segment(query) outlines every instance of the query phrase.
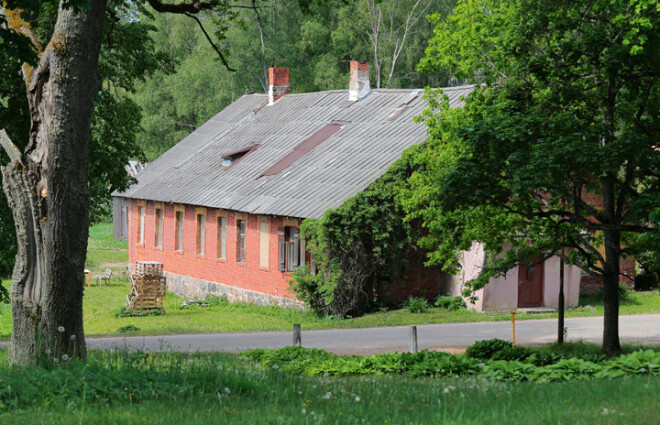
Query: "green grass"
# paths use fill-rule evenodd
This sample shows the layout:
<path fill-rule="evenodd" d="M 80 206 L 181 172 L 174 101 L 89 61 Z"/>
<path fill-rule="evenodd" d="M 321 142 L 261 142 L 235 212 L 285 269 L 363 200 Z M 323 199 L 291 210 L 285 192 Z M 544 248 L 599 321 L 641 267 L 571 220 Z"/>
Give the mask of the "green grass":
<path fill-rule="evenodd" d="M 660 378 L 634 376 L 610 380 L 585 380 L 560 383 L 504 383 L 468 378 L 413 378 L 397 375 L 353 377 L 307 377 L 284 373 L 281 369 L 261 368 L 237 355 L 160 353 L 92 352 L 88 364 L 71 363 L 62 368 L 7 368 L 0 350 L 0 423 L 5 424 L 220 424 L 479 424 L 652 424 L 656 424 L 660 409 L 656 396 L 660 390 Z"/>
<path fill-rule="evenodd" d="M 124 273 L 128 257 L 126 241 L 113 240 L 111 223 L 91 226 L 86 267 L 92 271 L 92 288 L 85 288 L 84 305 L 85 334 L 92 336 L 127 334 L 136 335 L 153 335 L 164 334 L 290 330 L 293 323 L 300 323 L 306 329 L 351 328 L 421 324 L 511 320 L 507 313 L 460 311 L 450 311 L 434 308 L 429 309 L 422 313 L 412 313 L 405 308 L 373 313 L 360 317 L 341 320 L 336 318 L 319 318 L 309 312 L 302 312 L 270 306 L 263 307 L 247 304 L 237 304 L 200 308 L 178 309 L 184 298 L 169 293 L 163 302 L 167 314 L 159 316 L 117 318 L 113 315 L 125 304 L 126 295 L 130 292 L 130 286 Z M 632 293 L 628 300 L 623 302 L 620 309 L 621 314 L 660 313 L 660 294 L 655 292 Z M 595 296 L 581 298 L 581 305 L 591 305 L 592 309 L 581 307 L 567 312 L 567 317 L 598 316 L 603 314 L 602 300 Z M 0 339 L 8 339 L 11 334 L 11 318 L 9 305 L 0 305 Z M 101 287 L 96 286 L 95 277 L 109 267 L 115 272 L 109 284 Z M 556 314 L 532 315 L 517 315 L 518 320 L 556 317 Z M 4 280 L 3 284 L 9 287 L 9 280 Z"/>

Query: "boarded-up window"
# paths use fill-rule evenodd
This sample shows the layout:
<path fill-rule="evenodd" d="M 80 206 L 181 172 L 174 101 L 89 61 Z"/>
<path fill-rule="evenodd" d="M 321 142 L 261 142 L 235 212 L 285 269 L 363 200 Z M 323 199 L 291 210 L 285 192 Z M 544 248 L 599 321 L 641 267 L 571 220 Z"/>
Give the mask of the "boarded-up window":
<path fill-rule="evenodd" d="M 143 206 L 139 206 L 138 209 L 138 215 L 139 219 L 138 220 L 137 239 L 137 243 L 139 244 L 143 244 L 144 242 L 144 231 L 145 213 L 145 209 Z"/>
<path fill-rule="evenodd" d="M 245 252 L 246 222 L 243 220 L 237 220 L 237 232 L 236 230 L 237 236 L 237 262 L 241 263 L 245 263 Z"/>
<path fill-rule="evenodd" d="M 197 214 L 196 223 L 196 251 L 197 255 L 204 255 L 205 251 L 205 214 Z"/>
<path fill-rule="evenodd" d="M 226 217 L 218 217 L 217 236 L 218 241 L 217 258 L 222 259 L 226 259 Z"/>
<path fill-rule="evenodd" d="M 184 215 L 184 211 L 176 211 L 175 234 L 175 250 L 179 251 L 183 251 L 183 229 Z"/>
<path fill-rule="evenodd" d="M 260 267 L 265 268 L 269 268 L 269 242 L 270 224 L 267 217 L 261 217 L 259 224 L 259 239 L 260 243 L 259 248 L 259 263 Z"/>
<path fill-rule="evenodd" d="M 155 242 L 155 246 L 162 249 L 163 243 L 163 209 L 157 208 L 155 211 L 156 225 Z"/>

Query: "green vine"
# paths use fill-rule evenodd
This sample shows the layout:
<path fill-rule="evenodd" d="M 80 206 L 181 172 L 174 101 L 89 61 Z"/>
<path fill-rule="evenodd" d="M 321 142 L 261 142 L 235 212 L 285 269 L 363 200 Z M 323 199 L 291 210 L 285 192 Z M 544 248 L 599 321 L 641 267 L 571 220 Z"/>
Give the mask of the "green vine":
<path fill-rule="evenodd" d="M 405 215 L 396 196 L 401 186 L 414 171 L 412 155 L 406 153 L 391 166 L 385 174 L 371 184 L 367 189 L 348 199 L 338 207 L 327 210 L 321 219 L 307 218 L 301 226 L 301 234 L 308 240 L 308 244 L 315 259 L 316 274 L 308 264 L 293 273 L 292 288 L 298 297 L 318 313 L 340 316 L 356 316 L 375 309 L 387 294 L 388 287 L 394 283 L 405 284 L 409 254 L 417 249 L 418 227 L 415 222 L 404 221 Z"/>

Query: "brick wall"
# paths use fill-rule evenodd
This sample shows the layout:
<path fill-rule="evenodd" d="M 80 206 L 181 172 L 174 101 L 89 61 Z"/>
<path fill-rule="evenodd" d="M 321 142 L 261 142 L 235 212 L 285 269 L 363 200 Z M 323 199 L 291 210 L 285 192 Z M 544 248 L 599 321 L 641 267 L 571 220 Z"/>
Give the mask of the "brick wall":
<path fill-rule="evenodd" d="M 131 200 L 130 205 L 128 241 L 129 245 L 129 260 L 132 265 L 136 261 L 161 261 L 168 281 L 168 289 L 186 296 L 201 298 L 207 293 L 227 295 L 230 299 L 266 304 L 276 303 L 288 306 L 297 305 L 294 294 L 288 290 L 291 274 L 279 270 L 278 228 L 286 226 L 298 227 L 302 220 L 273 216 L 267 217 L 225 210 Z M 391 284 L 381 295 L 386 299 L 404 299 L 411 295 L 432 298 L 438 294 L 443 273 L 437 267 L 423 268 L 424 256 L 423 250 L 415 250 L 413 255 L 409 256 L 410 265 L 406 284 L 398 283 Z M 270 223 L 268 257 L 268 267 L 261 267 L 259 260 L 260 243 L 259 228 L 260 217 Z M 246 236 L 245 263 L 237 262 L 237 220 L 245 220 L 247 224 Z M 226 254 L 224 259 L 217 258 L 218 248 L 218 216 L 226 217 Z M 206 214 L 204 255 L 197 255 L 197 213 Z M 183 250 L 175 250 L 176 210 L 184 211 Z M 163 208 L 163 248 L 156 247 L 156 208 Z M 138 206 L 145 207 L 144 244 L 138 244 Z"/>
<path fill-rule="evenodd" d="M 129 219 L 129 260 L 132 265 L 136 261 L 162 261 L 164 270 L 170 276 L 187 276 L 205 282 L 211 282 L 240 289 L 247 293 L 255 292 L 289 300 L 296 298 L 289 290 L 290 273 L 279 271 L 278 226 L 299 226 L 300 220 L 280 217 L 267 217 L 270 222 L 268 267 L 259 267 L 259 216 L 230 211 L 166 204 L 161 206 L 164 210 L 163 227 L 163 248 L 155 247 L 156 231 L 156 206 L 155 202 L 131 200 Z M 241 219 L 247 221 L 245 263 L 237 263 L 237 221 Z M 218 216 L 226 216 L 226 259 L 217 259 L 218 246 L 217 226 Z M 205 239 L 204 255 L 197 255 L 197 247 L 196 216 L 198 212 L 206 212 Z M 184 210 L 183 250 L 175 251 L 175 211 L 178 207 Z M 146 210 L 144 237 L 144 244 L 137 244 L 138 210 L 139 205 L 144 205 Z M 168 278 L 168 288 L 171 282 Z"/>
<path fill-rule="evenodd" d="M 627 285 L 630 289 L 634 288 L 636 272 L 635 271 L 635 260 L 632 258 L 622 258 L 620 261 L 620 271 L 621 275 L 619 281 L 621 283 Z M 603 284 L 602 280 L 587 274 L 583 274 L 580 283 L 580 293 L 585 294 L 592 294 L 598 292 L 602 289 Z"/>

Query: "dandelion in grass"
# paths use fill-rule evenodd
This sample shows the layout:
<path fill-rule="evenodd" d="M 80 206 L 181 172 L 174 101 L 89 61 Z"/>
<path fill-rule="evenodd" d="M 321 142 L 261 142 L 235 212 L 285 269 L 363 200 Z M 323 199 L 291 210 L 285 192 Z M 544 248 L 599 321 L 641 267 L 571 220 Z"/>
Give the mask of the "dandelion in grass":
<path fill-rule="evenodd" d="M 63 361 L 67 361 L 69 360 L 69 356 L 66 354 L 64 354 L 61 356 Z"/>
<path fill-rule="evenodd" d="M 57 328 L 58 332 L 63 333 L 65 330 L 66 329 L 62 326 L 60 326 Z"/>
<path fill-rule="evenodd" d="M 193 360 L 192 359 L 188 359 L 187 364 L 191 365 L 193 362 Z"/>
<path fill-rule="evenodd" d="M 74 334 L 73 333 L 70 337 L 70 341 L 71 339 L 72 341 L 76 339 L 76 335 Z"/>
<path fill-rule="evenodd" d="M 356 402 L 359 402 L 360 401 L 360 397 L 358 396 L 356 396 L 355 399 Z"/>
<path fill-rule="evenodd" d="M 277 364 L 274 364 L 272 367 L 272 369 L 276 370 L 280 368 L 279 367 Z"/>
<path fill-rule="evenodd" d="M 218 365 L 217 368 L 218 371 L 222 371 L 223 370 L 223 366 L 222 365 Z"/>
<path fill-rule="evenodd" d="M 332 397 L 332 393 L 331 392 L 327 392 L 323 397 L 323 399 L 326 399 L 327 400 L 331 398 Z"/>
<path fill-rule="evenodd" d="M 231 391 L 229 388 L 225 387 L 224 390 L 225 393 L 229 394 Z"/>
<path fill-rule="evenodd" d="M 306 413 L 306 409 L 304 408 L 302 408 L 301 412 L 304 416 Z"/>

